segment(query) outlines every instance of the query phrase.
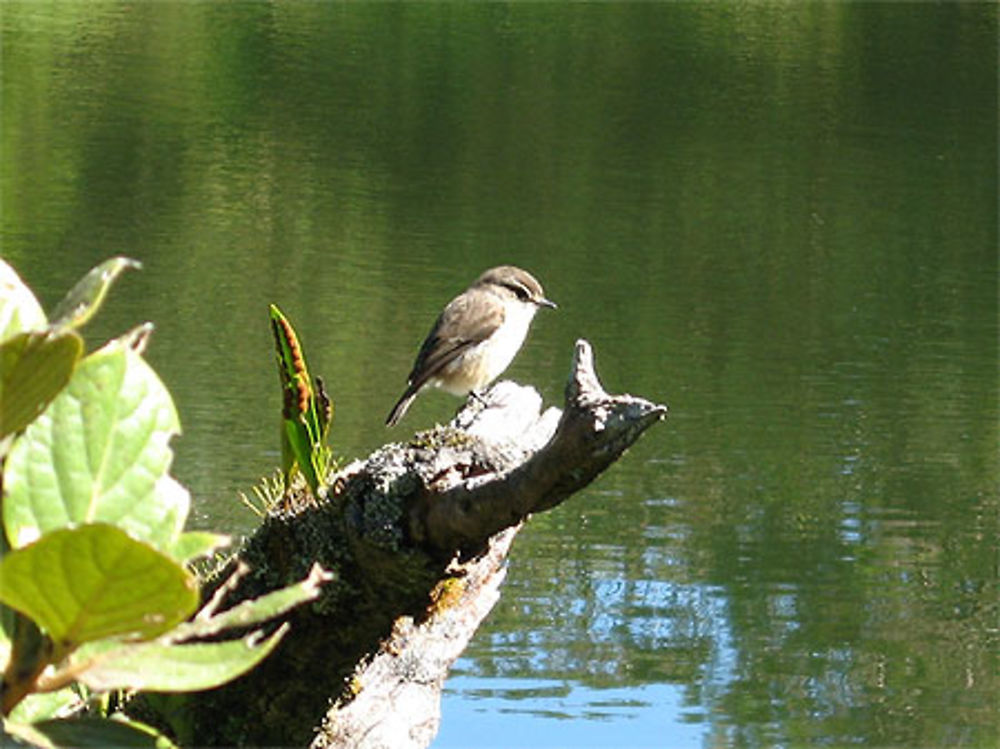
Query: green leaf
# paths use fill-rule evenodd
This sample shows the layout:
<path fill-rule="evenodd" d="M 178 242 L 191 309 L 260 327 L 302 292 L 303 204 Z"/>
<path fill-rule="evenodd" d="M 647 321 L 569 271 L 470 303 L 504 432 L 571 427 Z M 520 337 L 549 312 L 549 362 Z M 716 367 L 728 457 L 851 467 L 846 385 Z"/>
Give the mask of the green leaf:
<path fill-rule="evenodd" d="M 64 715 L 83 706 L 83 701 L 78 693 L 72 687 L 68 687 L 54 692 L 29 694 L 13 709 L 8 716 L 11 720 L 22 723 L 30 723 L 55 718 L 60 714 Z"/>
<path fill-rule="evenodd" d="M 177 642 L 186 639 L 213 637 L 227 629 L 238 628 L 244 629 L 262 623 L 286 613 L 295 607 L 318 597 L 323 584 L 333 579 L 333 575 L 315 563 L 307 577 L 300 582 L 253 599 L 244 601 L 231 608 L 216 614 L 212 612 L 215 600 L 204 608 L 192 621 L 183 623 L 165 636 Z M 245 566 L 231 577 L 230 582 L 247 570 Z M 218 592 L 225 593 L 225 586 Z"/>
<path fill-rule="evenodd" d="M 83 351 L 83 342 L 79 335 L 71 331 L 62 334 L 32 333 L 19 333 L 0 343 L 0 439 L 20 431 L 33 421 L 67 384 Z"/>
<path fill-rule="evenodd" d="M 54 744 L 31 725 L 18 722 L 4 718 L 0 730 L 0 747 L 17 746 L 23 745 L 43 749 L 54 749 Z"/>
<path fill-rule="evenodd" d="M 180 533 L 189 510 L 190 498 L 186 490 L 167 475 L 173 454 L 168 441 L 181 429 L 170 394 L 143 358 L 117 340 L 81 360 L 68 385 L 14 443 L 5 464 L 3 520 L 11 546 L 20 547 L 53 530 L 75 524 L 109 521 L 161 549 L 168 549 Z"/>
<path fill-rule="evenodd" d="M 283 460 L 286 476 L 290 477 L 296 468 L 301 472 L 312 492 L 317 493 L 321 477 L 316 471 L 312 456 L 312 445 L 308 432 L 302 419 L 296 415 L 289 418 L 283 418 L 284 432 L 284 441 L 282 442 Z M 286 487 L 289 481 L 286 477 Z"/>
<path fill-rule="evenodd" d="M 241 639 L 222 642 L 183 644 L 169 644 L 157 641 L 118 648 L 96 657 L 89 666 L 80 671 L 79 680 L 94 690 L 130 689 L 149 690 L 161 692 L 180 692 L 201 690 L 219 686 L 249 671 L 269 654 L 288 630 L 287 623 L 263 640 L 259 630 Z"/>
<path fill-rule="evenodd" d="M 0 259 L 0 342 L 20 332 L 44 330 L 49 325 L 44 312 L 34 295 L 9 264 Z"/>
<path fill-rule="evenodd" d="M 73 288 L 59 304 L 52 314 L 52 327 L 57 329 L 72 328 L 79 328 L 91 319 L 103 302 L 110 287 L 121 273 L 126 269 L 131 268 L 140 269 L 142 264 L 137 261 L 126 257 L 114 257 L 100 264 L 87 273 Z"/>
<path fill-rule="evenodd" d="M 182 563 L 187 563 L 199 558 L 209 555 L 221 548 L 228 546 L 232 540 L 230 536 L 201 531 L 183 532 L 171 546 L 168 552 L 171 557 Z"/>
<path fill-rule="evenodd" d="M 169 474 L 164 474 L 157 482 L 154 491 L 152 501 L 146 509 L 150 511 L 147 517 L 149 524 L 134 528 L 134 534 L 144 537 L 159 548 L 169 553 L 180 537 L 190 509 L 191 498 L 187 489 Z"/>
<path fill-rule="evenodd" d="M 294 328 L 277 306 L 272 304 L 270 310 L 272 330 L 275 340 L 279 374 L 283 395 L 282 417 L 283 427 L 281 438 L 283 465 L 287 484 L 293 468 L 297 466 L 314 494 L 318 494 L 319 485 L 325 477 L 330 451 L 326 443 L 333 412 L 333 406 L 319 378 L 314 383 L 310 376 L 302 348 Z"/>
<path fill-rule="evenodd" d="M 315 564 L 308 576 L 298 583 L 237 605 L 218 614 L 212 613 L 225 594 L 247 569 L 243 565 L 193 620 L 181 623 L 153 641 L 133 644 L 113 643 L 107 640 L 93 642 L 76 650 L 65 668 L 94 690 L 139 689 L 167 692 L 187 691 L 215 687 L 246 672 L 268 655 L 287 629 L 287 623 L 265 640 L 260 629 L 243 639 L 220 642 L 184 642 L 218 636 L 227 630 L 238 628 L 242 631 L 286 613 L 297 605 L 318 597 L 322 584 L 331 579 L 331 574 Z"/>
<path fill-rule="evenodd" d="M 73 747 L 81 749 L 106 749 L 110 747 L 125 749 L 176 749 L 176 745 L 165 736 L 145 724 L 120 718 L 111 718 L 84 717 L 48 720 L 33 724 L 31 728 L 40 733 L 56 747 Z"/>
<path fill-rule="evenodd" d="M 60 650 L 65 650 L 86 642 L 117 636 L 152 638 L 170 629 L 193 613 L 198 604 L 197 582 L 181 565 L 146 544 L 132 538 L 119 528 L 103 523 L 51 532 L 25 548 L 9 552 L 0 563 L 0 576 L 3 580 L 0 601 L 28 616 L 46 632 Z"/>
<path fill-rule="evenodd" d="M 13 610 L 6 606 L 0 605 L 0 673 L 6 672 L 9 663 L 12 647 L 11 639 L 15 626 L 15 619 L 18 615 Z"/>
<path fill-rule="evenodd" d="M 4 615 L 5 637 L 9 637 L 7 643 L 9 650 L 3 673 L 3 708 L 8 709 L 14 706 L 27 695 L 35 682 L 51 662 L 52 654 L 52 642 L 29 617 L 5 605 L 0 605 Z"/>

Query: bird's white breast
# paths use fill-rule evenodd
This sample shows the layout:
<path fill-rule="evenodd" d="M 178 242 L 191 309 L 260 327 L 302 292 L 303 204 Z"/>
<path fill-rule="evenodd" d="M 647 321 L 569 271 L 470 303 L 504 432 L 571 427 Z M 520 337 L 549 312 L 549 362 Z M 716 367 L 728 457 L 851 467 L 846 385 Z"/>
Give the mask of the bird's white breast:
<path fill-rule="evenodd" d="M 437 386 L 455 395 L 464 396 L 472 390 L 478 390 L 494 380 L 507 369 L 522 345 L 537 309 L 536 305 L 513 301 L 507 303 L 503 324 L 487 339 L 472 347 L 445 367 L 446 378 L 438 378 Z"/>

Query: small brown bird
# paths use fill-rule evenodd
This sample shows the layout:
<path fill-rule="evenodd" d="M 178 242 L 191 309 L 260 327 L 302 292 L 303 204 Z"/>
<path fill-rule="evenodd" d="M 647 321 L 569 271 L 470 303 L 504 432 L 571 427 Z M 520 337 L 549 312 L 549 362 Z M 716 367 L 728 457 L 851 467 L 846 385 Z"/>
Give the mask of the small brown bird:
<path fill-rule="evenodd" d="M 462 398 L 470 393 L 475 396 L 507 368 L 521 347 L 535 313 L 542 307 L 556 308 L 556 304 L 545 298 L 542 286 L 529 272 L 510 265 L 490 268 L 446 306 L 423 343 L 408 379 L 407 387 L 385 421 L 388 427 L 398 423 L 420 391 L 428 386 L 437 387 Z"/>

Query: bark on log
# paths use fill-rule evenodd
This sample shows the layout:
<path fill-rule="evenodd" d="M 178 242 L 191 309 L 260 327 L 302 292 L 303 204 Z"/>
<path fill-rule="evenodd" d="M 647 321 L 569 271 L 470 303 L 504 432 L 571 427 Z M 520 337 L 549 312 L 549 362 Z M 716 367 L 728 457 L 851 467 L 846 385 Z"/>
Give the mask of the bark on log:
<path fill-rule="evenodd" d="M 597 381 L 589 343 L 577 341 L 563 410 L 540 411 L 541 398 L 534 390 L 503 381 L 492 388 L 481 403 L 471 400 L 449 425 L 417 434 L 408 444 L 390 444 L 339 472 L 325 502 L 288 508 L 269 517 L 239 554 L 255 570 L 243 580 L 236 599 L 255 596 L 303 576 L 315 560 L 337 575 L 318 602 L 294 612 L 290 634 L 262 666 L 232 684 L 188 700 L 192 737 L 198 745 L 307 745 L 316 749 L 389 747 L 399 749 L 426 747 L 437 733 L 441 689 L 448 670 L 498 598 L 506 556 L 520 526 L 530 514 L 552 508 L 589 483 L 622 454 L 649 426 L 666 416 L 667 407 L 627 395 L 609 396 Z"/>

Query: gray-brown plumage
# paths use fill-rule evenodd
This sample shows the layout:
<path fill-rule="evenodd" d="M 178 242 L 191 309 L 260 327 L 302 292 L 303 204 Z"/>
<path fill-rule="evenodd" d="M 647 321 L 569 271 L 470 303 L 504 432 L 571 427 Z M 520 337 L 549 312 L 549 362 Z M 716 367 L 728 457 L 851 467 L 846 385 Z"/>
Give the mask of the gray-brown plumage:
<path fill-rule="evenodd" d="M 446 306 L 422 345 L 408 379 L 407 388 L 388 416 L 386 424 L 392 427 L 401 419 L 418 393 L 425 387 L 437 387 L 459 396 L 475 393 L 498 377 L 510 364 L 523 342 L 535 313 L 541 307 L 556 308 L 555 304 L 547 299 L 539 282 L 528 272 L 514 266 L 499 266 L 486 271 L 467 289 Z"/>

